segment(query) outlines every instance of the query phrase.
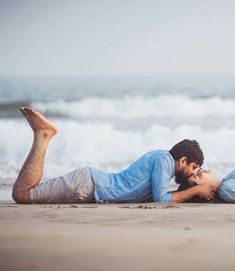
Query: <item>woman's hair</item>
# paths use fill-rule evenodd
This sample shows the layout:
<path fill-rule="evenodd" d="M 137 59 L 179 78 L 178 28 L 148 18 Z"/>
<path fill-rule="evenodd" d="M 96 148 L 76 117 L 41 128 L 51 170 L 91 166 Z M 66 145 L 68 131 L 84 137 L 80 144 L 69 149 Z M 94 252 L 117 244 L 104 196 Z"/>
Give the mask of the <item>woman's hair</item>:
<path fill-rule="evenodd" d="M 170 151 L 169 151 L 174 160 L 178 160 L 182 157 L 184 156 L 187 157 L 187 162 L 188 164 L 192 162 L 194 162 L 201 166 L 202 165 L 204 160 L 204 156 L 199 144 L 196 140 L 192 140 L 186 139 L 182 141 L 173 146 Z"/>

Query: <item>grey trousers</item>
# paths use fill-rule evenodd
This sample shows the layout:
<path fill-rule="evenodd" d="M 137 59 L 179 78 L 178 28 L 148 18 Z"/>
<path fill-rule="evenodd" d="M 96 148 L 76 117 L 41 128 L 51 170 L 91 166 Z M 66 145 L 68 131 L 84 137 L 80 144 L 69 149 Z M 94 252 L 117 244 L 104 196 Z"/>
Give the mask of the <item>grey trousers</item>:
<path fill-rule="evenodd" d="M 86 203 L 95 202 L 94 193 L 94 188 L 95 186 L 88 168 L 79 168 L 63 176 L 52 179 L 49 179 L 39 184 L 30 190 L 30 199 L 31 203 Z"/>

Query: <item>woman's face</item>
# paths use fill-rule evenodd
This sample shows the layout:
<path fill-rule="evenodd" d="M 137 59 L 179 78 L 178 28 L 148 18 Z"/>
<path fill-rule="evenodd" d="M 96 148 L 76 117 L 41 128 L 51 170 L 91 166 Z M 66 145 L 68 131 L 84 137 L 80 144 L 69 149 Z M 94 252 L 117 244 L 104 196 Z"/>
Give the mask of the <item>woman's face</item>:
<path fill-rule="evenodd" d="M 203 184 L 212 182 L 213 180 L 213 175 L 211 171 L 209 170 L 203 170 L 199 169 L 196 174 L 195 176 L 190 176 L 189 181 L 194 181 L 199 184 Z"/>

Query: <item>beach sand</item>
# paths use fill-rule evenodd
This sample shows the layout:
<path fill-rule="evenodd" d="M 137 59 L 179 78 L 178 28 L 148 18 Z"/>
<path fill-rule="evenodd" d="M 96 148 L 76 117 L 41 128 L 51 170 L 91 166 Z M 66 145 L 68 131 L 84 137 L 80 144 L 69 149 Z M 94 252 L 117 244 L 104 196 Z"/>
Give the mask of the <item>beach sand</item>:
<path fill-rule="evenodd" d="M 12 202 L 0 202 L 0 270 L 20 270 L 24 271 L 31 270 L 57 271 L 64 270 L 97 270 L 112 270 L 116 271 L 125 270 L 188 270 L 235 270 L 235 205 L 223 204 L 168 204 L 160 205 L 155 203 L 145 204 L 109 204 L 99 205 L 95 204 L 71 205 L 19 205 Z"/>

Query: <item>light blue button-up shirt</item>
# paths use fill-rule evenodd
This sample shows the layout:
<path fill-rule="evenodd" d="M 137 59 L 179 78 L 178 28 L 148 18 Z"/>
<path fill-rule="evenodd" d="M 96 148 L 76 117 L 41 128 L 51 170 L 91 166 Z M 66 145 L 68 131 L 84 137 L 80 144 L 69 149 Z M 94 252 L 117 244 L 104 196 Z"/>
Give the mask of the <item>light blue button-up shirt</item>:
<path fill-rule="evenodd" d="M 168 202 L 172 201 L 172 195 L 168 191 L 169 182 L 175 174 L 174 165 L 174 160 L 168 151 L 164 150 L 155 150 L 145 154 L 132 164 L 126 169 L 118 173 L 107 173 L 94 168 L 89 168 L 93 180 L 95 184 L 95 188 L 94 195 L 97 202 L 145 202 L 149 201 L 164 202 Z"/>
<path fill-rule="evenodd" d="M 234 170 L 230 173 L 224 178 L 223 179 L 220 185 L 219 191 L 219 195 L 220 199 L 224 200 L 225 202 L 234 203 L 235 203 L 235 170 Z"/>

